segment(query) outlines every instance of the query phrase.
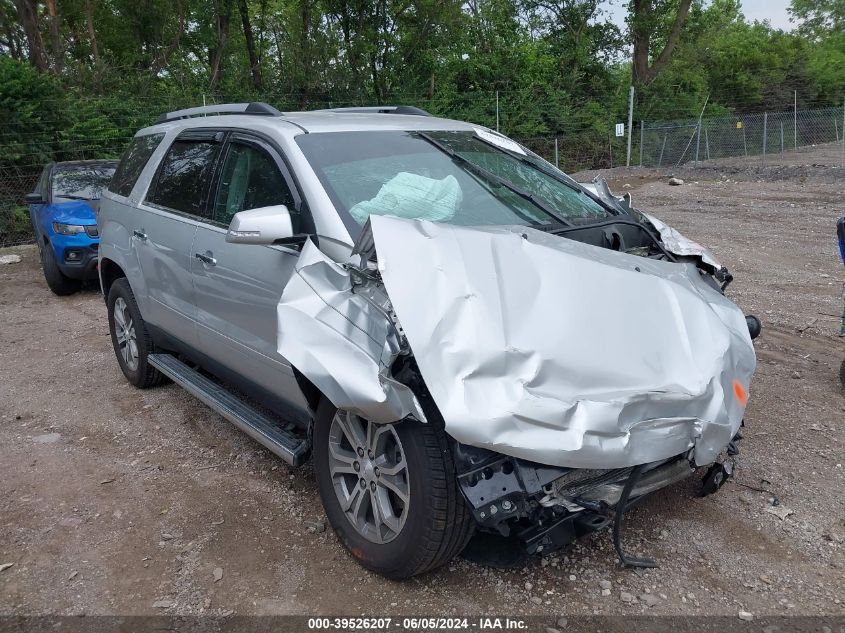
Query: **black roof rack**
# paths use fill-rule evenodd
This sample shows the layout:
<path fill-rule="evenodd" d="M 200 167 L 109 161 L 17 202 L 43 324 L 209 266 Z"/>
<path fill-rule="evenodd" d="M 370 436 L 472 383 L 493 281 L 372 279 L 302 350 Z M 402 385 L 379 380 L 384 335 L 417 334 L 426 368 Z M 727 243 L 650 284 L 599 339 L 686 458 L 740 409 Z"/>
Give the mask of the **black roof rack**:
<path fill-rule="evenodd" d="M 253 115 L 262 116 L 281 116 L 283 113 L 266 103 L 262 102 L 253 102 L 249 103 L 241 103 L 210 105 L 184 109 L 162 114 L 155 120 L 155 124 L 157 124 L 199 116 L 233 114 Z"/>
<path fill-rule="evenodd" d="M 414 106 L 402 105 L 397 106 L 372 106 L 332 108 L 316 110 L 312 112 L 358 113 L 366 113 L 373 114 L 377 113 L 384 114 L 394 114 L 413 115 L 430 117 L 434 116 L 422 109 Z"/>

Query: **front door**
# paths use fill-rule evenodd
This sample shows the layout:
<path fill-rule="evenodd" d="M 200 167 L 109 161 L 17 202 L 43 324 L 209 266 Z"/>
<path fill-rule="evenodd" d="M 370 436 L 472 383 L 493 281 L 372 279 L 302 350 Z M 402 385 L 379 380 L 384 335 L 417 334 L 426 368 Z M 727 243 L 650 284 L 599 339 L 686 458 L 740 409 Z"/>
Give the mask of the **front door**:
<path fill-rule="evenodd" d="M 233 244 L 225 242 L 227 228 L 234 214 L 240 211 L 283 204 L 290 210 L 296 233 L 301 202 L 278 152 L 264 141 L 236 132 L 228 142 L 209 205 L 211 219 L 199 225 L 191 254 L 191 264 L 195 294 L 197 326 L 200 351 L 254 384 L 268 391 L 304 413 L 307 409 L 289 363 L 277 353 L 277 325 L 276 308 L 283 289 L 293 273 L 299 252 L 285 247 Z"/>

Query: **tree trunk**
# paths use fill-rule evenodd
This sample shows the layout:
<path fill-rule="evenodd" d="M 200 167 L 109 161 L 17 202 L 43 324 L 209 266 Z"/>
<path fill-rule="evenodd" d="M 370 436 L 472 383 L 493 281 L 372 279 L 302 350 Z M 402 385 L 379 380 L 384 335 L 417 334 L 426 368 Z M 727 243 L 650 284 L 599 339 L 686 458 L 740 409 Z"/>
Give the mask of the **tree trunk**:
<path fill-rule="evenodd" d="M 229 26 L 231 11 L 231 0 L 220 0 L 215 18 L 216 28 L 216 42 L 214 47 L 209 50 L 210 72 L 210 88 L 213 93 L 220 82 L 222 75 L 222 65 L 225 45 L 228 35 Z"/>
<path fill-rule="evenodd" d="M 260 90 L 262 86 L 262 81 L 260 65 L 257 55 L 254 37 L 249 15 L 247 0 L 239 0 L 239 8 L 247 51 L 250 63 L 250 68 L 253 84 L 256 89 Z"/>
<path fill-rule="evenodd" d="M 311 19 L 311 0 L 300 0 L 301 14 L 300 53 L 302 64 L 302 72 L 299 95 L 299 107 L 304 110 L 308 103 L 310 96 L 310 86 L 312 81 L 311 72 L 311 47 L 310 43 Z"/>
<path fill-rule="evenodd" d="M 28 56 L 31 64 L 38 70 L 43 72 L 48 70 L 48 66 L 44 50 L 43 42 L 41 37 L 35 0 L 15 0 L 15 4 L 20 22 L 24 30 L 27 42 Z"/>
<path fill-rule="evenodd" d="M 99 68 L 100 61 L 93 16 L 93 0 L 86 0 L 85 7 L 86 21 L 92 55 L 95 66 Z"/>
<path fill-rule="evenodd" d="M 63 53 L 59 30 L 59 21 L 56 9 L 55 0 L 46 0 L 48 11 L 50 32 L 51 36 L 51 46 L 53 57 L 53 69 L 56 74 L 60 74 L 63 66 Z"/>
<path fill-rule="evenodd" d="M 654 30 L 651 0 L 632 0 L 631 6 L 632 16 L 633 55 L 632 72 L 632 82 L 636 85 L 651 83 L 667 65 L 680 38 L 690 8 L 691 0 L 680 0 L 675 18 L 671 26 L 666 42 L 662 51 L 654 57 L 654 61 L 649 63 L 651 56 L 651 36 Z"/>

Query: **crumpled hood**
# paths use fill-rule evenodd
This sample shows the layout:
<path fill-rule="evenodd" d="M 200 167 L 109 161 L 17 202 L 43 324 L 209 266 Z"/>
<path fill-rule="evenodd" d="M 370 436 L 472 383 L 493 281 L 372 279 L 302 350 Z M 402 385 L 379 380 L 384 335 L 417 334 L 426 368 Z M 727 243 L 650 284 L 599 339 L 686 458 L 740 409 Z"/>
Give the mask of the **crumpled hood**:
<path fill-rule="evenodd" d="M 736 306 L 706 282 L 693 264 L 676 264 L 620 253 L 521 227 L 470 228 L 387 217 L 370 218 L 381 277 L 426 384 L 445 421 L 447 432 L 460 442 L 543 463 L 571 467 L 617 468 L 668 458 L 694 448 L 697 464 L 711 463 L 741 425 L 747 391 L 756 361 L 744 316 Z"/>

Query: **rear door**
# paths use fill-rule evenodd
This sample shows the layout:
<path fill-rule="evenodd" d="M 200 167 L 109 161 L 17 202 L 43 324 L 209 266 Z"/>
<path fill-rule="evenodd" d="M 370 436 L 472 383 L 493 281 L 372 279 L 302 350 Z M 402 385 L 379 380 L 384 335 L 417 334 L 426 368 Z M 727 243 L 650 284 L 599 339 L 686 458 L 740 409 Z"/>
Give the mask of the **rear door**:
<path fill-rule="evenodd" d="M 180 134 L 173 142 L 161 162 L 141 207 L 145 212 L 139 214 L 133 233 L 133 240 L 147 288 L 149 310 L 145 317 L 148 322 L 193 348 L 197 347 L 194 289 L 191 277 L 192 246 L 199 224 L 208 219 L 207 204 L 211 180 L 222 149 L 225 134 L 221 132 L 191 130 Z"/>
<path fill-rule="evenodd" d="M 211 217 L 199 224 L 193 246 L 191 260 L 200 351 L 254 384 L 272 393 L 304 413 L 307 409 L 289 364 L 277 352 L 277 326 L 276 307 L 284 287 L 294 271 L 299 251 L 288 247 L 233 244 L 224 241 L 228 226 L 234 214 L 240 211 L 281 204 L 286 205 L 291 212 L 294 232 L 306 230 L 300 215 L 304 206 L 278 150 L 260 138 L 238 132 L 229 138 L 209 203 Z"/>

